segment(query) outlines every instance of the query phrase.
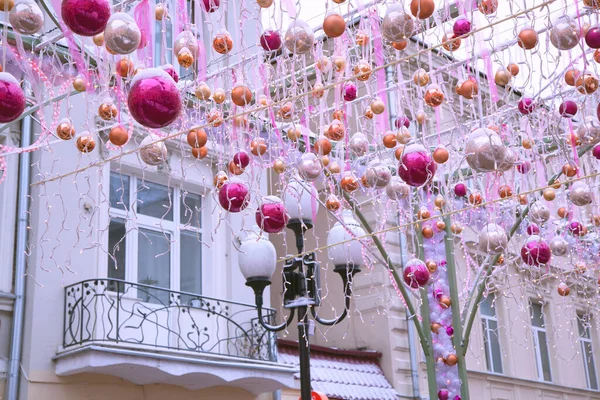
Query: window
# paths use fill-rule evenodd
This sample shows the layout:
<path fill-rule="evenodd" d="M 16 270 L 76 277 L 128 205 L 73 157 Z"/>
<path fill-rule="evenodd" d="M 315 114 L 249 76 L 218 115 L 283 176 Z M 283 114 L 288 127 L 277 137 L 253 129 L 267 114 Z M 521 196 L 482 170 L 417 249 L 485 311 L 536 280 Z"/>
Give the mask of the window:
<path fill-rule="evenodd" d="M 578 323 L 579 339 L 581 345 L 581 349 L 583 357 L 587 386 L 589 389 L 598 390 L 598 384 L 594 359 L 594 354 L 591 335 L 590 325 L 590 314 L 578 314 L 577 323 Z"/>
<path fill-rule="evenodd" d="M 541 304 L 531 302 L 530 307 L 533 339 L 538 375 L 538 379 L 543 381 L 550 382 L 552 381 L 550 362 L 550 357 L 547 339 L 547 335 L 543 307 Z"/>
<path fill-rule="evenodd" d="M 503 370 L 501 355 L 501 350 L 499 338 L 499 332 L 497 315 L 495 309 L 495 297 L 493 293 L 490 293 L 480 305 L 480 310 L 483 329 L 484 348 L 485 348 L 486 363 L 488 371 L 501 374 Z"/>
<path fill-rule="evenodd" d="M 108 277 L 150 286 L 186 292 L 197 295 L 202 293 L 201 210 L 202 203 L 200 195 L 161 185 L 144 181 L 136 177 L 110 172 L 110 217 L 108 245 Z M 169 304 L 169 292 L 149 288 L 138 291 L 138 296 L 144 301 Z M 112 285 L 111 290 L 122 291 L 121 285 Z M 181 298 L 181 302 L 188 302 L 192 296 Z"/>

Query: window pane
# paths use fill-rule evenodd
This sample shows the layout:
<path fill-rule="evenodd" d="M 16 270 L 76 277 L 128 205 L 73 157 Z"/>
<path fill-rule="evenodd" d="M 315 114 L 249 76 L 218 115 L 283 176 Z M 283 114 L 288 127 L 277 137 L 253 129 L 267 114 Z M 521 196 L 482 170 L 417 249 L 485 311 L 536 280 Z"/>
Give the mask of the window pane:
<path fill-rule="evenodd" d="M 580 337 L 589 339 L 590 337 L 590 333 L 589 320 L 587 316 L 585 315 L 578 314 L 578 316 L 577 320 L 579 333 Z"/>
<path fill-rule="evenodd" d="M 138 283 L 163 288 L 170 288 L 170 238 L 163 233 L 145 229 L 140 229 L 138 237 Z M 169 291 L 140 288 L 138 291 L 138 297 L 147 302 L 161 303 L 167 305 L 169 304 Z"/>
<path fill-rule="evenodd" d="M 490 347 L 492 358 L 492 363 L 493 367 L 492 372 L 501 373 L 503 372 L 502 365 L 501 353 L 499 339 L 498 325 L 497 321 L 489 320 L 488 323 L 489 325 Z"/>
<path fill-rule="evenodd" d="M 537 331 L 538 337 L 538 342 L 540 355 L 540 359 L 542 364 L 543 380 L 546 381 L 550 381 L 553 379 L 551 378 L 550 359 L 548 345 L 547 341 L 546 332 L 542 331 Z"/>
<path fill-rule="evenodd" d="M 126 232 L 125 221 L 121 219 L 111 219 L 109 226 L 108 251 L 108 278 L 124 280 L 125 276 L 126 244 Z M 113 291 L 122 291 L 120 285 L 109 283 L 108 288 Z"/>
<path fill-rule="evenodd" d="M 592 389 L 597 390 L 598 386 L 596 374 L 596 371 L 593 352 L 592 343 L 588 341 L 582 342 L 584 351 L 584 362 L 586 363 L 589 383 L 589 388 Z"/>
<path fill-rule="evenodd" d="M 488 320 L 484 318 L 482 319 L 483 335 L 484 347 L 486 362 L 486 367 L 488 371 L 493 371 L 493 367 L 491 358 L 490 345 L 488 338 Z"/>
<path fill-rule="evenodd" d="M 531 313 L 531 318 L 532 324 L 533 326 L 543 328 L 544 326 L 544 318 L 542 309 L 542 305 L 537 303 L 530 303 Z"/>
<path fill-rule="evenodd" d="M 165 186 L 149 182 L 145 182 L 138 185 L 137 202 L 137 212 L 146 215 L 162 219 L 173 220 L 173 209 L 171 201 L 172 195 L 172 190 Z"/>
<path fill-rule="evenodd" d="M 181 197 L 180 216 L 180 222 L 182 225 L 195 227 L 200 229 L 201 225 L 201 196 L 195 194 L 187 193 L 183 193 Z"/>
<path fill-rule="evenodd" d="M 495 298 L 493 293 L 491 293 L 481 302 L 480 306 L 481 314 L 485 316 L 496 317 L 495 306 L 494 302 Z"/>
<path fill-rule="evenodd" d="M 110 207 L 117 208 L 125 210 L 129 207 L 129 184 L 130 180 L 129 176 L 111 172 L 110 175 L 110 190 L 109 195 Z"/>
<path fill-rule="evenodd" d="M 181 291 L 200 295 L 202 292 L 202 250 L 198 234 L 191 231 L 181 231 L 180 236 L 180 285 Z M 188 304 L 192 298 L 181 298 L 181 304 Z"/>

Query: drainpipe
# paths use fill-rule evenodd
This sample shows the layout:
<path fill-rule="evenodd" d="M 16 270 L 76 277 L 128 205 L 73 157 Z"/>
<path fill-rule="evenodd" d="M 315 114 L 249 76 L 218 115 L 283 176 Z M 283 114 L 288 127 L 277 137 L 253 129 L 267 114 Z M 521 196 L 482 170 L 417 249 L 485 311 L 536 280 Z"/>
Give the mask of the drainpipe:
<path fill-rule="evenodd" d="M 5 395 L 5 400 L 17 400 L 19 389 L 19 377 L 21 358 L 25 297 L 26 244 L 28 237 L 28 216 L 30 188 L 30 152 L 24 152 L 20 154 L 18 187 L 16 241 L 14 291 L 15 297 L 13 311 L 13 322 L 11 336 L 11 346 Z M 31 144 L 32 128 L 32 120 L 30 116 L 23 118 L 21 133 L 21 147 L 26 147 Z"/>

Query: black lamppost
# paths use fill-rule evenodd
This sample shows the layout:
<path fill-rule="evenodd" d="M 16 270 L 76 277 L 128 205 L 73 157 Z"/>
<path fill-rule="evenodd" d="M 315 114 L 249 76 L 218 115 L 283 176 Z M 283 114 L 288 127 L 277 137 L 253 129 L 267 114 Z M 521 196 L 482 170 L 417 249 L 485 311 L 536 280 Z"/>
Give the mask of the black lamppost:
<path fill-rule="evenodd" d="M 344 310 L 338 317 L 330 320 L 320 318 L 315 311 L 320 304 L 320 266 L 313 251 L 301 257 L 296 257 L 286 260 L 283 270 L 284 307 L 291 310 L 287 320 L 279 325 L 271 325 L 263 319 L 263 291 L 271 282 L 271 277 L 275 270 L 276 257 L 273 245 L 264 238 L 250 242 L 239 257 L 240 268 L 247 281 L 246 285 L 254 290 L 259 322 L 267 331 L 276 332 L 284 330 L 292 323 L 297 309 L 301 394 L 301 400 L 312 400 L 310 372 L 309 323 L 310 314 L 315 321 L 323 325 L 332 326 L 342 321 L 348 314 L 352 292 L 353 276 L 360 271 L 362 260 L 362 245 L 356 241 L 333 246 L 329 250 L 329 254 L 334 263 L 334 271 L 340 275 L 344 288 Z M 298 253 L 304 253 L 304 233 L 313 226 L 313 210 L 316 206 L 313 200 L 315 193 L 311 193 L 312 187 L 307 183 L 300 181 L 293 181 L 288 184 L 285 200 L 286 209 L 290 217 L 287 227 L 294 232 Z M 362 236 L 364 232 L 350 214 L 344 214 L 345 227 L 338 223 L 329 231 L 328 244 L 335 244 L 355 236 Z"/>

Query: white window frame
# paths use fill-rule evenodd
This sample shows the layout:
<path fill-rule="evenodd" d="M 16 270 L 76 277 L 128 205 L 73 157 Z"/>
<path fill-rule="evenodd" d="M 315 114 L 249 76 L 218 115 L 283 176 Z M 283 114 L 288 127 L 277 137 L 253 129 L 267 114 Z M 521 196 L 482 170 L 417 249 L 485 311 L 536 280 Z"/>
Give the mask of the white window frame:
<path fill-rule="evenodd" d="M 495 305 L 497 303 L 494 300 L 491 307 L 494 311 L 494 316 L 485 315 L 480 309 L 480 316 L 483 324 L 484 344 L 487 360 L 486 358 L 487 368 L 488 372 L 496 374 L 504 374 L 504 367 L 502 357 L 500 357 L 499 362 L 501 370 L 500 372 L 493 370 L 495 364 L 491 344 L 492 336 L 493 334 L 498 342 L 498 344 L 501 353 L 502 347 L 500 342 L 499 327 L 499 323 Z M 494 334 L 489 327 L 489 321 L 496 321 L 497 330 Z M 488 296 L 495 296 L 491 292 Z"/>
<path fill-rule="evenodd" d="M 594 357 L 594 347 L 592 337 L 592 332 L 590 328 L 590 319 L 586 318 L 584 314 L 578 312 L 577 315 L 578 323 L 577 321 L 578 326 L 581 323 L 586 330 L 589 337 L 587 338 L 581 335 L 581 332 L 579 332 L 579 326 L 578 327 L 579 340 L 582 354 L 585 374 L 586 380 L 586 387 L 591 390 L 599 390 L 598 378 L 597 373 L 597 368 Z M 588 364 L 587 360 L 589 356 L 591 362 L 594 366 L 596 373 L 596 388 L 592 388 L 590 380 L 590 372 L 588 368 Z M 589 343 L 591 354 L 587 354 L 586 350 L 585 343 Z M 587 323 L 579 322 L 588 319 Z"/>
<path fill-rule="evenodd" d="M 129 177 L 129 202 L 125 205 L 126 209 L 109 207 L 109 222 L 116 217 L 125 221 L 126 236 L 125 265 L 125 281 L 142 284 L 138 280 L 138 250 L 139 228 L 149 230 L 162 234 L 169 234 L 171 243 L 169 255 L 170 268 L 170 287 L 164 290 L 181 291 L 180 239 L 182 230 L 193 232 L 203 237 L 204 213 L 200 210 L 200 229 L 180 221 L 181 206 L 180 199 L 184 193 L 190 193 L 200 196 L 202 203 L 200 207 L 204 208 L 204 197 L 199 193 L 188 191 L 175 186 L 169 186 L 162 183 L 143 178 L 133 173 L 122 173 L 111 170 L 110 174 L 115 174 Z M 171 205 L 173 213 L 173 221 L 150 216 L 138 213 L 136 209 L 137 201 L 138 186 L 145 182 L 166 186 L 171 192 Z M 201 269 L 204 265 L 204 250 L 202 252 Z M 201 287 L 198 295 L 202 295 L 204 287 Z M 203 278 L 200 285 L 204 286 Z M 108 263 L 106 275 L 108 277 Z"/>
<path fill-rule="evenodd" d="M 553 374 L 552 370 L 550 348 L 548 345 L 548 335 L 546 327 L 547 325 L 546 316 L 544 310 L 544 304 L 531 301 L 529 305 L 539 305 L 541 310 L 541 314 L 543 318 L 543 328 L 534 326 L 532 322 L 531 323 L 532 332 L 534 349 L 536 360 L 537 369 L 538 375 L 538 380 L 542 382 L 553 382 Z M 544 377 L 543 361 L 542 358 L 539 337 L 539 332 L 545 333 L 546 341 L 543 345 L 547 347 L 548 357 L 548 367 L 550 374 L 550 380 L 545 380 Z M 530 315 L 529 317 L 531 322 L 534 311 L 530 311 Z"/>

